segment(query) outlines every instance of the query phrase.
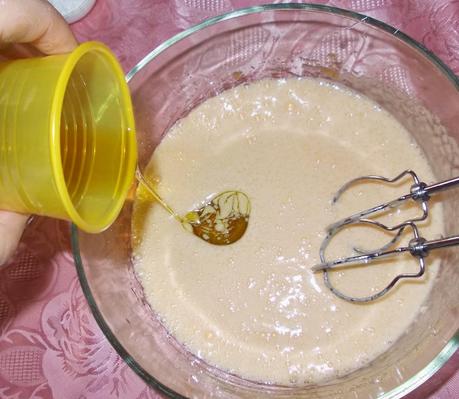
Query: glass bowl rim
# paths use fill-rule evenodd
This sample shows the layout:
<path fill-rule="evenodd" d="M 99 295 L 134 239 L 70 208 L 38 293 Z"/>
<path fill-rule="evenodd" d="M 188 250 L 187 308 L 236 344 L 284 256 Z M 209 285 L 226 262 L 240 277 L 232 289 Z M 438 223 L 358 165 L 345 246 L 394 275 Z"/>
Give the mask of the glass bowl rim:
<path fill-rule="evenodd" d="M 388 24 L 371 17 L 345 9 L 320 4 L 302 3 L 290 3 L 288 4 L 271 4 L 248 7 L 235 10 L 210 18 L 179 33 L 166 40 L 150 52 L 127 73 L 125 78 L 127 83 L 152 60 L 161 53 L 176 43 L 196 32 L 223 21 L 261 12 L 281 10 L 298 10 L 315 11 L 334 14 L 354 19 L 380 29 L 398 38 L 411 47 L 418 51 L 435 65 L 451 82 L 459 91 L 459 77 L 454 74 L 451 69 L 432 52 L 406 34 Z M 186 397 L 176 392 L 160 382 L 139 365 L 118 340 L 106 322 L 96 303 L 85 274 L 79 247 L 78 229 L 76 225 L 72 224 L 70 229 L 72 252 L 81 286 L 95 319 L 108 341 L 130 368 L 148 384 L 174 399 L 187 399 Z M 437 372 L 452 356 L 459 347 L 459 332 L 458 330 L 432 361 L 416 374 L 400 385 L 382 395 L 378 399 L 397 399 L 401 398 L 421 385 Z"/>

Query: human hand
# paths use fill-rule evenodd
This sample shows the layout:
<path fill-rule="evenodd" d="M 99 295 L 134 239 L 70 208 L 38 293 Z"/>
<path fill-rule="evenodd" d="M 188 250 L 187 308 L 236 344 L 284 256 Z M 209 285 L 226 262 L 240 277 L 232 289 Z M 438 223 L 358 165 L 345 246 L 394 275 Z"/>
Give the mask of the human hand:
<path fill-rule="evenodd" d="M 0 54 L 9 52 L 11 46 L 18 44 L 30 44 L 40 52 L 44 54 L 54 54 L 70 52 L 77 46 L 77 42 L 65 21 L 55 9 L 46 0 L 0 0 Z M 0 266 L 4 265 L 13 254 L 21 237 L 29 216 L 0 210 Z"/>

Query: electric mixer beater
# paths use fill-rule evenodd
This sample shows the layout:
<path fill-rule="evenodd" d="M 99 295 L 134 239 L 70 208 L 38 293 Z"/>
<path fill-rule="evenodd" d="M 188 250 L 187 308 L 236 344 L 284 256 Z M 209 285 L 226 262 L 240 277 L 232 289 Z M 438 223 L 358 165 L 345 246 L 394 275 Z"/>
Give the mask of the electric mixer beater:
<path fill-rule="evenodd" d="M 346 183 L 338 190 L 331 203 L 336 203 L 344 192 L 356 184 L 364 182 L 380 182 L 388 184 L 394 184 L 409 175 L 413 180 L 410 192 L 395 199 L 354 214 L 328 226 L 326 230 L 326 235 L 320 247 L 320 255 L 321 263 L 312 267 L 313 272 L 322 271 L 325 285 L 338 297 L 350 302 L 368 302 L 376 300 L 386 294 L 402 279 L 408 279 L 419 278 L 424 274 L 426 266 L 425 259 L 431 250 L 459 245 L 459 235 L 452 236 L 434 240 L 427 240 L 420 235 L 419 230 L 416 224 L 427 219 L 429 215 L 429 209 L 428 202 L 432 194 L 459 186 L 459 176 L 441 182 L 429 185 L 421 181 L 413 170 L 405 170 L 393 179 L 374 175 L 358 177 Z M 380 259 L 398 255 L 404 253 L 409 253 L 417 259 L 419 268 L 416 273 L 401 273 L 395 276 L 385 287 L 374 294 L 362 297 L 356 297 L 348 295 L 334 286 L 330 280 L 328 271 L 334 269 L 365 264 Z M 394 233 L 394 237 L 385 245 L 375 250 L 370 251 L 354 248 L 355 256 L 345 257 L 330 261 L 326 259 L 325 253 L 330 243 L 339 231 L 358 224 L 369 225 L 387 232 Z M 389 226 L 372 218 L 391 208 L 395 208 L 410 200 L 418 203 L 422 211 L 421 215 L 406 220 L 393 226 Z M 407 246 L 400 246 L 394 249 L 389 249 L 398 242 L 403 232 L 411 229 L 412 237 Z"/>

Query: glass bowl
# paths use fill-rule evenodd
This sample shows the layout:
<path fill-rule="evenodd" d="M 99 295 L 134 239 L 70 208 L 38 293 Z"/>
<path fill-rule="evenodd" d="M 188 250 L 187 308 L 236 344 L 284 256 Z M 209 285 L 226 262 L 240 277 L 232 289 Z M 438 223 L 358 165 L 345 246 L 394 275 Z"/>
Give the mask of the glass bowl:
<path fill-rule="evenodd" d="M 138 135 L 140 169 L 145 166 L 155 148 L 169 128 L 198 104 L 228 88 L 266 77 L 317 77 L 339 82 L 363 93 L 385 107 L 413 134 L 426 154 L 438 179 L 445 179 L 459 174 L 459 107 L 458 78 L 435 56 L 401 32 L 383 23 L 362 15 L 326 6 L 299 4 L 278 4 L 243 9 L 210 19 L 175 36 L 151 52 L 128 73 L 127 78 L 132 92 Z M 285 398 L 399 398 L 417 387 L 441 367 L 459 346 L 459 273 L 457 249 L 445 250 L 437 281 L 422 312 L 410 328 L 390 349 L 367 366 L 339 379 L 316 385 L 297 387 L 265 385 L 244 380 L 210 366 L 183 349 L 159 322 L 145 300 L 142 289 L 134 273 L 131 255 L 131 223 L 132 201 L 127 201 L 117 221 L 104 233 L 97 235 L 86 234 L 72 227 L 72 242 L 75 261 L 82 286 L 97 321 L 110 342 L 132 369 L 150 385 L 173 397 L 220 398 L 272 397 Z M 459 234 L 457 192 L 451 192 L 444 199 L 446 234 Z"/>

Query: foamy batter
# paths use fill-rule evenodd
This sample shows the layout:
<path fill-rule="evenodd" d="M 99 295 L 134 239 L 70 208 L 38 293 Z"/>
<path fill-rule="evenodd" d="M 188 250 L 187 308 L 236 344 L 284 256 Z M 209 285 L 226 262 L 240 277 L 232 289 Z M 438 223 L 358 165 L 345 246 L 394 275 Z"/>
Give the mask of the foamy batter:
<path fill-rule="evenodd" d="M 388 349 L 412 322 L 430 291 L 436 271 L 436 265 L 430 265 L 426 276 L 420 281 L 403 283 L 381 300 L 367 305 L 350 304 L 337 298 L 323 285 L 322 274 L 313 274 L 309 268 L 319 262 L 318 254 L 325 227 L 342 217 L 389 199 L 406 190 L 409 184 L 394 190 L 377 185 L 360 186 L 345 195 L 341 204 L 331 206 L 330 201 L 335 191 L 348 180 L 366 174 L 393 176 L 408 168 L 414 169 L 426 183 L 435 180 L 426 160 L 413 140 L 397 121 L 371 101 L 342 87 L 311 79 L 289 79 L 285 80 L 267 80 L 230 90 L 205 102 L 173 127 L 156 150 L 148 169 L 148 175 L 158 183 L 157 190 L 180 215 L 195 208 L 210 195 L 230 189 L 243 191 L 251 199 L 252 211 L 247 231 L 240 241 L 230 246 L 213 246 L 186 231 L 157 204 L 139 199 L 136 204 L 133 223 L 136 266 L 148 300 L 170 332 L 194 354 L 215 366 L 251 380 L 289 385 L 311 383 L 341 375 L 363 366 Z M 384 285 L 400 271 L 415 270 L 417 264 L 408 256 L 396 263 L 370 266 L 346 272 L 333 273 L 332 279 L 349 293 L 365 295 Z M 373 233 L 356 229 L 343 239 L 337 237 L 332 254 L 350 255 L 351 238 L 367 248 L 375 248 L 383 241 Z M 443 230 L 441 205 L 434 204 L 430 223 L 424 226 L 422 232 L 428 238 L 437 237 Z M 400 217 L 400 211 L 386 216 L 386 220 Z"/>

